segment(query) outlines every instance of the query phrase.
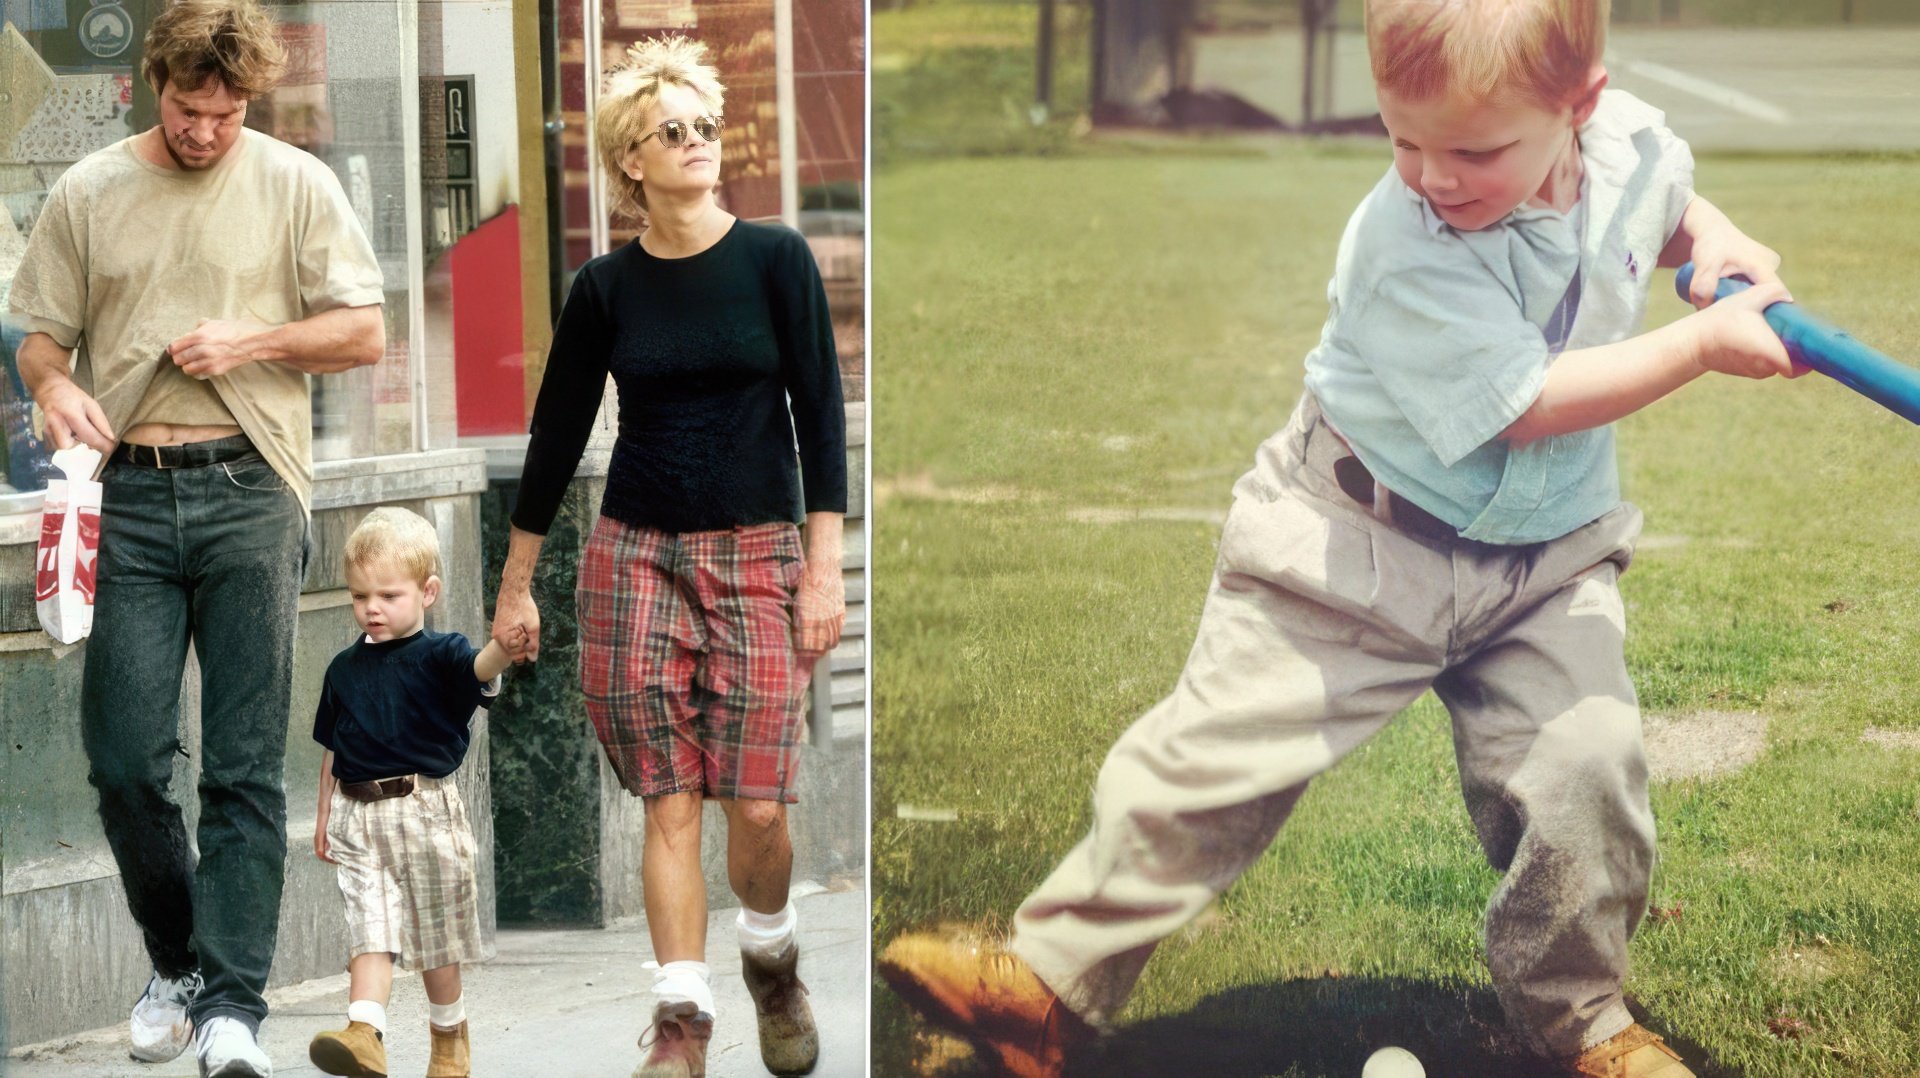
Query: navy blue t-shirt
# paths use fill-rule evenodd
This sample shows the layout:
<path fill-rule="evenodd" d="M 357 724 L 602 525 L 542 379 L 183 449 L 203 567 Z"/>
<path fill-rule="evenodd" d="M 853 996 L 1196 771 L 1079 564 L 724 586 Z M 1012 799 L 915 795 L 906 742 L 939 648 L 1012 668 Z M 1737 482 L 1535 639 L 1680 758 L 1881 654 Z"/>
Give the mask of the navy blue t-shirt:
<path fill-rule="evenodd" d="M 315 717 L 313 739 L 334 752 L 333 774 L 341 782 L 360 782 L 411 774 L 442 778 L 457 770 L 468 748 L 474 709 L 489 705 L 497 685 L 477 681 L 473 666 L 479 651 L 461 634 L 423 630 L 408 637 L 372 643 L 363 636 L 336 656 L 328 668 Z"/>

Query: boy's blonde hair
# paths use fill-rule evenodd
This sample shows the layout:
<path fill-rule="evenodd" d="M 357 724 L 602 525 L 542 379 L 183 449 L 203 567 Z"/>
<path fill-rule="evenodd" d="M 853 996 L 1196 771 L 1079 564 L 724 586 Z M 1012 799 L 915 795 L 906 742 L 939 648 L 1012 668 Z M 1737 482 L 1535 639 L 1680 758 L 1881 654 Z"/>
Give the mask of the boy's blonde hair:
<path fill-rule="evenodd" d="M 716 69 L 707 62 L 708 46 L 678 34 L 638 41 L 627 49 L 627 61 L 605 74 L 596 106 L 595 133 L 597 151 L 609 180 L 609 207 L 615 215 L 641 221 L 647 209 L 643 184 L 624 173 L 626 158 L 652 129 L 645 122 L 664 85 L 673 84 L 691 88 L 710 115 L 719 116 L 724 108 L 724 90 Z"/>
<path fill-rule="evenodd" d="M 142 73 L 157 95 L 163 91 L 169 81 L 182 90 L 199 90 L 212 80 L 227 87 L 236 96 L 250 101 L 273 90 L 285 73 L 288 55 L 275 22 L 256 0 L 173 0 L 152 22 L 144 38 Z"/>
<path fill-rule="evenodd" d="M 1413 101 L 1456 95 L 1477 101 L 1521 99 L 1551 109 L 1565 106 L 1585 88 L 1590 70 L 1601 61 L 1605 49 L 1610 0 L 1366 0 L 1365 23 L 1373 77 L 1380 88 Z"/>
<path fill-rule="evenodd" d="M 348 568 L 395 568 L 408 573 L 422 586 L 439 570 L 439 549 L 437 532 L 425 519 L 404 508 L 384 506 L 373 509 L 351 533 L 345 545 L 344 562 Z"/>

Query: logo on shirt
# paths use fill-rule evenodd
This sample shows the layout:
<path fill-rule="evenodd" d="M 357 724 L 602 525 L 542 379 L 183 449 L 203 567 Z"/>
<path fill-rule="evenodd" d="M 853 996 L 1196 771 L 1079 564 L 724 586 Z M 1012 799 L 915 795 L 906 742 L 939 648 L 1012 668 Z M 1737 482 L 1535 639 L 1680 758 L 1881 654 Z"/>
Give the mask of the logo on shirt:
<path fill-rule="evenodd" d="M 1626 253 L 1625 265 L 1630 278 L 1637 280 L 1639 269 L 1635 255 L 1631 250 Z"/>

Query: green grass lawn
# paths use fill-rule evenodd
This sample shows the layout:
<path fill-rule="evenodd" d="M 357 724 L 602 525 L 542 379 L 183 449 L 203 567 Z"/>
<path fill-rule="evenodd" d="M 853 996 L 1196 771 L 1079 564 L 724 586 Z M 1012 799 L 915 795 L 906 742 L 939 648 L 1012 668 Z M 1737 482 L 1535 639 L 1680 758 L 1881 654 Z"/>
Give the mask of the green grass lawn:
<path fill-rule="evenodd" d="M 1084 148 L 1067 135 L 1045 152 L 942 160 L 902 152 L 875 175 L 875 691 L 873 881 L 876 949 L 904 929 L 947 920 L 995 931 L 1088 825 L 1090 785 L 1107 745 L 1173 684 L 1196 627 L 1231 482 L 1291 408 L 1325 312 L 1324 289 L 1343 220 L 1387 164 L 1385 146 L 1177 139 Z M 1647 712 L 1756 711 L 1770 720 L 1764 755 L 1737 775 L 1656 785 L 1661 857 L 1652 898 L 1665 911 L 1636 937 L 1630 991 L 1652 1024 L 1681 1042 L 1709 1075 L 1908 1075 L 1920 1073 L 1920 750 L 1862 741 L 1868 727 L 1920 736 L 1920 430 L 1816 375 L 1796 383 L 1708 378 L 1620 425 L 1624 480 L 1651 537 L 1624 579 L 1632 670 Z M 1274 847 L 1198 925 L 1160 947 L 1095 1073 L 1165 1073 L 1347 1075 L 1384 1042 L 1413 1047 L 1436 1075 L 1511 1071 L 1480 953 L 1480 911 L 1493 884 L 1462 809 L 1444 713 L 1428 697 L 1311 790 Z M 1892 354 L 1920 361 L 1920 159 L 1701 159 L 1699 188 L 1783 255 L 1796 298 Z M 898 1001 L 882 989 L 874 996 L 876 1073 L 949 1069 Z M 939 5 L 876 18 L 876 59 L 912 20 L 942 18 Z M 1662 273 L 1651 306 L 1656 322 L 1685 313 Z M 953 820 L 900 819 L 901 808 L 951 811 Z M 1198 1069 L 1167 1069 L 1195 1049 L 1209 1061 Z M 927 139 L 908 113 L 893 137 Z"/>

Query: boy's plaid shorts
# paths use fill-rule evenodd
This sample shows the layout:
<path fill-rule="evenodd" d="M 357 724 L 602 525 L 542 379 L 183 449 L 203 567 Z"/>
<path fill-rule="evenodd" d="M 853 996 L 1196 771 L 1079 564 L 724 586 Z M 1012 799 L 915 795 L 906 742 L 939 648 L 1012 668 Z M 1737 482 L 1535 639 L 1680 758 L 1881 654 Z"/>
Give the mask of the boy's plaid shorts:
<path fill-rule="evenodd" d="M 395 954 L 402 969 L 426 970 L 484 958 L 476 878 L 475 844 L 464 803 L 452 776 L 436 779 L 421 774 L 411 795 L 363 803 L 334 790 L 327 828 L 330 851 L 337 863 L 338 884 L 345 899 L 351 957 L 382 952 Z"/>
<path fill-rule="evenodd" d="M 582 684 L 588 712 L 609 760 L 627 790 L 642 797 L 697 790 L 707 796 L 793 802 L 802 712 L 811 666 L 792 647 L 792 600 L 804 563 L 796 525 L 780 522 L 716 531 L 673 534 L 600 517 L 583 552 L 577 582 Z"/>

